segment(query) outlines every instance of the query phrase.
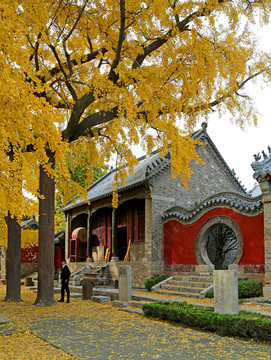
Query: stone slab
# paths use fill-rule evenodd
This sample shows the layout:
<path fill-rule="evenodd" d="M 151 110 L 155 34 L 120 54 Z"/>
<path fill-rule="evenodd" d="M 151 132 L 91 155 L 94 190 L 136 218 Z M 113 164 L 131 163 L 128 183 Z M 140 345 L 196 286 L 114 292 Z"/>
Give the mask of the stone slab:
<path fill-rule="evenodd" d="M 236 270 L 214 270 L 213 274 L 214 288 L 214 312 L 221 314 L 236 314 L 239 312 L 238 295 L 238 278 Z"/>
<path fill-rule="evenodd" d="M 117 300 L 114 300 L 112 304 L 113 304 L 113 306 L 121 308 L 130 306 L 131 304 L 131 302 L 125 302 Z"/>
<path fill-rule="evenodd" d="M 11 322 L 13 322 L 13 320 L 8 318 L 5 316 L 1 314 L 0 315 L 0 325 Z"/>
<path fill-rule="evenodd" d="M 99 296 L 95 295 L 97 296 L 92 296 L 91 299 L 93 301 L 101 303 L 106 303 L 111 301 L 111 298 L 108 296 Z"/>
<path fill-rule="evenodd" d="M 271 298 L 267 298 L 263 297 L 265 298 L 259 298 L 256 300 L 258 304 L 259 303 L 266 305 L 271 305 Z"/>
<path fill-rule="evenodd" d="M 127 302 L 131 301 L 132 290 L 131 271 L 131 265 L 119 265 L 119 300 L 122 301 Z"/>

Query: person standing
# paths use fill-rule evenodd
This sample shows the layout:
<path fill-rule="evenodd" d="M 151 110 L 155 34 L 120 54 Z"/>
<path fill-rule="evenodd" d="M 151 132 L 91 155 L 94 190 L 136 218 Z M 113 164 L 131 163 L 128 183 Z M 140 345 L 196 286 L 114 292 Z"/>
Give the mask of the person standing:
<path fill-rule="evenodd" d="M 66 263 L 66 260 L 62 260 L 61 265 L 62 265 L 61 276 L 61 299 L 57 301 L 60 302 L 64 302 L 64 292 L 66 289 L 67 297 L 67 303 L 71 302 L 70 301 L 70 300 L 69 281 L 71 273 Z"/>

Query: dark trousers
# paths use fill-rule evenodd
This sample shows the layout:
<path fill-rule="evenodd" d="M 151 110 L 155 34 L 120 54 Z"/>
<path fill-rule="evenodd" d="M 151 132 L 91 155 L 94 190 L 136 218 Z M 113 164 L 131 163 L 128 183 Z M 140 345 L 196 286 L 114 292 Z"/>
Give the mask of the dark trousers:
<path fill-rule="evenodd" d="M 67 297 L 67 301 L 69 301 L 70 296 L 69 285 L 69 281 L 65 282 L 65 280 L 62 280 L 61 283 L 61 300 L 65 301 L 64 300 L 64 292 L 66 289 Z"/>

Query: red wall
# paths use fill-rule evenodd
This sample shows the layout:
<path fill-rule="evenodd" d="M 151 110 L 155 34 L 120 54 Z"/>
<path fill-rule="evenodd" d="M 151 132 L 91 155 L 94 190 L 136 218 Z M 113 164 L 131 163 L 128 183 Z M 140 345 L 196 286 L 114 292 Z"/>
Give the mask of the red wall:
<path fill-rule="evenodd" d="M 239 214 L 229 209 L 224 208 L 220 208 L 209 211 L 191 225 L 184 225 L 175 220 L 171 220 L 164 225 L 164 258 L 165 264 L 186 264 L 195 265 L 197 264 L 194 247 L 196 236 L 200 228 L 206 221 L 215 216 L 225 216 L 230 218 L 237 223 L 242 233 L 244 245 L 243 254 L 240 264 L 243 265 L 252 264 L 264 264 L 264 231 L 263 214 L 254 217 L 250 217 Z"/>
<path fill-rule="evenodd" d="M 38 262 L 38 245 L 33 245 L 27 248 L 22 248 L 21 251 L 21 263 L 29 263 Z"/>
<path fill-rule="evenodd" d="M 38 261 L 38 245 L 33 245 L 27 248 L 22 248 L 21 251 L 21 263 L 37 263 Z M 61 268 L 61 260 L 65 259 L 64 258 L 64 245 L 60 245 L 62 246 L 57 246 L 55 249 L 55 259 L 54 264 L 57 268 Z"/>
<path fill-rule="evenodd" d="M 58 267 L 56 268 L 61 269 L 61 262 L 64 258 L 65 260 L 65 245 L 59 245 L 55 246 L 55 256 L 54 263 L 55 267 Z"/>

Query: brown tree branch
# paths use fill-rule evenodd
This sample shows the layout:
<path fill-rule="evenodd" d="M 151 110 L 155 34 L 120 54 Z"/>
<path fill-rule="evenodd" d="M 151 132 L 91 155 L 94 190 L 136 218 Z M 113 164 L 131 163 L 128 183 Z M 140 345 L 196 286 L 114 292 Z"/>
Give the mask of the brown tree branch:
<path fill-rule="evenodd" d="M 105 48 L 101 48 L 101 49 L 90 53 L 83 56 L 81 58 L 79 61 L 79 62 L 75 59 L 71 59 L 70 61 L 71 65 L 76 66 L 81 65 L 85 63 L 89 62 L 96 59 L 99 55 L 100 54 L 104 55 L 104 54 L 109 51 Z M 61 70 L 59 66 L 57 68 L 57 66 L 48 71 L 51 76 L 54 76 L 58 74 Z M 68 68 L 68 64 L 67 63 L 63 63 L 63 68 Z"/>
<path fill-rule="evenodd" d="M 84 5 L 83 5 L 81 10 L 74 24 L 67 35 L 64 37 L 63 41 L 66 42 L 70 37 L 76 28 L 76 27 L 78 24 L 82 16 L 87 4 L 89 1 L 90 0 L 86 0 Z"/>
<path fill-rule="evenodd" d="M 118 111 L 118 107 L 117 106 L 107 111 L 102 110 L 96 113 L 93 113 L 84 118 L 78 125 L 74 133 L 70 139 L 68 140 L 73 141 L 86 134 L 92 134 L 93 137 L 93 133 L 91 129 L 96 126 L 107 123 L 108 122 L 116 118 L 117 116 Z"/>
<path fill-rule="evenodd" d="M 159 37 L 150 44 L 147 46 L 143 48 L 143 54 L 139 55 L 135 60 L 132 66 L 133 70 L 141 66 L 146 57 L 148 56 L 163 45 L 172 37 L 173 31 L 175 29 L 171 28 L 163 37 Z M 209 7 L 203 7 L 203 8 L 196 11 L 190 14 L 184 19 L 180 22 L 178 16 L 175 17 L 176 23 L 176 27 L 178 28 L 179 32 L 183 32 L 187 30 L 188 30 L 189 23 L 195 18 L 198 17 L 208 16 L 213 10 L 208 8 Z M 220 0 L 217 2 L 222 3 L 230 0 Z"/>
<path fill-rule="evenodd" d="M 125 0 L 120 0 L 120 16 L 121 14 L 120 25 L 119 36 L 117 48 L 114 60 L 113 61 L 109 74 L 109 79 L 115 82 L 116 82 L 118 78 L 116 75 L 114 70 L 116 69 L 119 63 L 121 56 L 121 51 L 124 39 L 125 39 Z"/>
<path fill-rule="evenodd" d="M 90 92 L 89 92 L 76 101 L 73 107 L 73 108 L 67 127 L 63 132 L 62 134 L 63 138 L 69 140 L 70 142 L 72 138 L 73 138 L 77 128 L 79 122 L 81 118 L 81 117 L 86 109 L 91 103 L 95 101 L 94 93 Z M 80 135 L 76 136 L 79 137 Z"/>
<path fill-rule="evenodd" d="M 63 74 L 65 79 L 65 83 L 68 89 L 71 94 L 74 101 L 76 101 L 78 99 L 76 93 L 74 89 L 70 83 L 68 79 L 68 77 L 63 67 L 60 59 L 58 55 L 55 47 L 51 44 L 49 46 L 53 53 L 56 59 L 60 69 Z"/>

